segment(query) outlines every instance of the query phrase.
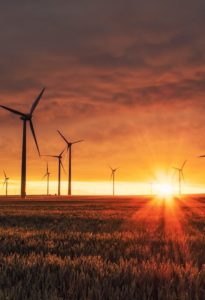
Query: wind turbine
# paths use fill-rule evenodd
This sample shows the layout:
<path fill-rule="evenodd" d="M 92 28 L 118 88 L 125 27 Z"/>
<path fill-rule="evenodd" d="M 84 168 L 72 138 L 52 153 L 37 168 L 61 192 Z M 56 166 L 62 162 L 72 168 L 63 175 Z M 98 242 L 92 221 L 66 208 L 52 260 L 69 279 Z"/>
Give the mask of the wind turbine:
<path fill-rule="evenodd" d="M 49 195 L 49 185 L 50 175 L 51 173 L 49 171 L 48 164 L 47 162 L 46 172 L 42 179 L 44 179 L 46 176 L 47 180 L 47 195 Z"/>
<path fill-rule="evenodd" d="M 22 148 L 22 157 L 21 176 L 21 197 L 24 198 L 25 198 L 26 194 L 26 139 L 27 133 L 26 135 L 27 127 L 27 122 L 29 122 L 30 127 L 36 146 L 39 155 L 40 157 L 40 152 L 39 148 L 34 129 L 32 121 L 33 114 L 43 94 L 45 89 L 42 89 L 42 90 L 38 96 L 33 103 L 32 108 L 31 106 L 30 112 L 26 114 L 19 111 L 15 110 L 3 105 L 0 105 L 0 107 L 11 112 L 12 113 L 20 116 L 20 118 L 23 122 L 23 129 Z"/>
<path fill-rule="evenodd" d="M 182 178 L 184 181 L 184 178 L 183 169 L 187 161 L 188 160 L 185 160 L 182 165 L 181 168 L 178 168 L 174 167 L 174 168 L 178 173 L 178 187 L 179 195 L 181 195 L 181 184 Z"/>
<path fill-rule="evenodd" d="M 59 134 L 67 145 L 68 157 L 68 194 L 69 196 L 72 195 L 72 145 L 78 143 L 82 142 L 84 140 L 80 140 L 73 142 L 69 142 L 59 130 L 57 130 Z"/>
<path fill-rule="evenodd" d="M 115 194 L 115 172 L 120 168 L 113 169 L 110 165 L 109 167 L 111 170 L 111 178 L 109 179 L 112 179 L 113 187 L 113 197 Z"/>
<path fill-rule="evenodd" d="M 65 170 L 62 163 L 62 157 L 63 153 L 65 150 L 65 149 L 58 155 L 41 155 L 44 156 L 50 157 L 58 159 L 58 196 L 62 195 L 61 194 L 61 167 L 62 167 L 65 173 Z"/>
<path fill-rule="evenodd" d="M 6 197 L 8 194 L 8 186 L 9 176 L 8 178 L 5 172 L 6 171 L 3 171 L 4 175 L 4 179 L 3 186 L 5 185 L 6 189 Z"/>

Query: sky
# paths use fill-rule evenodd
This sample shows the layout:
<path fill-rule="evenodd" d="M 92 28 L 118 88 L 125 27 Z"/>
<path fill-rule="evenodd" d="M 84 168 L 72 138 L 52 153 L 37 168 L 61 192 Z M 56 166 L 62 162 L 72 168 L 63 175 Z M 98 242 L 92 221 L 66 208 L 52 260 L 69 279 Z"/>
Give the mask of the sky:
<path fill-rule="evenodd" d="M 123 193 L 130 193 L 129 184 L 133 185 L 135 193 L 143 190 L 139 186 L 144 184 L 144 192 L 151 181 L 176 181 L 172 167 L 181 165 L 186 158 L 188 162 L 184 171 L 186 187 L 192 186 L 194 191 L 205 189 L 205 160 L 196 157 L 205 153 L 205 2 L 192 0 L 170 1 L 149 0 L 99 1 L 94 0 L 56 1 L 52 0 L 36 1 L 13 1 L 9 0 L 0 2 L 0 103 L 25 112 L 29 111 L 32 103 L 43 87 L 47 88 L 34 114 L 33 120 L 40 148 L 42 154 L 59 154 L 65 145 L 55 130 L 60 129 L 69 140 L 84 139 L 83 143 L 73 146 L 73 178 L 76 183 L 76 193 L 92 193 L 93 189 L 101 191 L 103 182 L 110 183 L 110 173 L 108 165 L 120 168 L 115 180 L 124 183 Z M 18 117 L 0 110 L 0 166 L 13 181 L 13 187 L 20 180 L 22 124 Z M 28 131 L 27 177 L 34 186 L 31 192 L 39 192 L 39 185 L 34 182 L 44 183 L 40 180 L 45 172 L 46 158 L 39 159 L 30 131 Z M 53 183 L 57 176 L 57 161 L 48 159 Z M 86 182 L 94 188 L 86 190 Z M 64 163 L 67 168 L 67 160 L 65 156 Z M 123 187 L 118 182 L 119 190 Z M 63 174 L 64 182 L 67 176 Z"/>

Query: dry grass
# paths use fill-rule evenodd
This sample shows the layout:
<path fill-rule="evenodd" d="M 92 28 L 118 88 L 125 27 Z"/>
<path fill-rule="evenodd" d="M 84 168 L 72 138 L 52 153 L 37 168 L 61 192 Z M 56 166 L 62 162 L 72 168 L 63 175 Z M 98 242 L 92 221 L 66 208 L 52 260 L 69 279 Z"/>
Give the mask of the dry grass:
<path fill-rule="evenodd" d="M 95 300 L 106 299 L 205 299 L 205 199 L 192 197 L 181 199 L 175 199 L 168 201 L 164 199 L 128 198 L 110 198 L 88 199 L 84 198 L 61 201 L 50 201 L 33 199 L 25 201 L 13 200 L 0 200 L 0 299 L 10 299 L 21 300 L 32 299 L 36 300 L 45 299 L 91 299 Z"/>

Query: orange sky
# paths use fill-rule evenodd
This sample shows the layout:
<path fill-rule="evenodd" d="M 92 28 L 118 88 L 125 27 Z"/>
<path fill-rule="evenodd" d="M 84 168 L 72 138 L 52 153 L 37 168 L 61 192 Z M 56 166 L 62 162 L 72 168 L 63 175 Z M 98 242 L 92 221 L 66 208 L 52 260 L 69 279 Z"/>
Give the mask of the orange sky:
<path fill-rule="evenodd" d="M 73 147 L 73 177 L 76 182 L 109 181 L 108 164 L 121 167 L 117 179 L 124 182 L 145 183 L 158 180 L 162 177 L 168 178 L 172 177 L 172 166 L 181 165 L 185 158 L 189 160 L 184 171 L 186 183 L 198 188 L 198 183 L 205 191 L 205 160 L 200 160 L 196 156 L 205 153 L 205 104 L 205 28 L 205 5 L 203 1 L 159 1 L 121 1 L 115 2 L 93 1 L 63 2 L 60 6 L 58 1 L 29 3 L 22 0 L 18 4 L 3 3 L 0 12 L 1 39 L 0 60 L 1 79 L 0 90 L 0 103 L 26 112 L 41 89 L 46 85 L 46 91 L 35 113 L 33 120 L 42 154 L 58 154 L 65 146 L 55 130 L 59 129 L 71 140 L 83 138 L 85 142 Z M 8 112 L 0 110 L 0 165 L 14 181 L 20 179 L 21 147 L 21 123 L 19 119 Z M 46 160 L 38 158 L 34 142 L 28 129 L 28 181 L 39 181 L 44 173 Z M 52 180 L 56 179 L 56 161 L 49 158 Z"/>

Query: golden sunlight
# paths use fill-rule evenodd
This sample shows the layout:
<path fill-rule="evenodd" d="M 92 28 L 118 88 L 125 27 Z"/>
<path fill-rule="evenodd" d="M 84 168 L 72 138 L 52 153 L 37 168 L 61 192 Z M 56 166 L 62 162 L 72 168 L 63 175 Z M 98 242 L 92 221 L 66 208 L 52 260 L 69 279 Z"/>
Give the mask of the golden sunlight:
<path fill-rule="evenodd" d="M 165 183 L 156 183 L 158 184 L 154 184 L 153 189 L 155 194 L 159 196 L 172 196 L 174 193 L 173 186 L 171 184 Z"/>

